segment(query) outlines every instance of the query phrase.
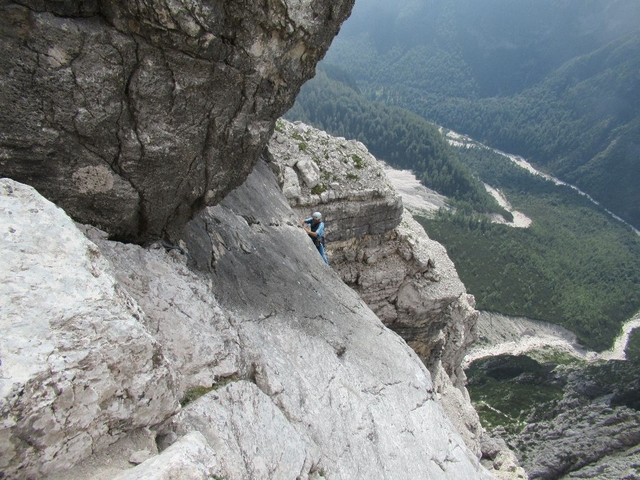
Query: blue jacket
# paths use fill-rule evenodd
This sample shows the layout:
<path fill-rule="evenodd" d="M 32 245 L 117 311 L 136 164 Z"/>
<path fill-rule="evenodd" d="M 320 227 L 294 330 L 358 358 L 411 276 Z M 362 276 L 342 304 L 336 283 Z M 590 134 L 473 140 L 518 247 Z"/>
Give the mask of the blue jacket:
<path fill-rule="evenodd" d="M 321 244 L 323 236 L 324 230 L 324 222 L 320 222 L 316 224 L 313 221 L 313 217 L 305 219 L 305 223 L 309 224 L 311 231 L 318 235 L 315 237 L 311 237 L 316 245 Z"/>

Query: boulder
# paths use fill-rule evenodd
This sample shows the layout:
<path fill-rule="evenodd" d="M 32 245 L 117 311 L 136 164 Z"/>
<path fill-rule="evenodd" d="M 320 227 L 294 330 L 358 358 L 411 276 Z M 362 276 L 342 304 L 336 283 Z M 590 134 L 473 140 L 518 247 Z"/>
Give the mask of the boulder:
<path fill-rule="evenodd" d="M 216 469 L 216 453 L 207 442 L 203 435 L 198 432 L 191 432 L 178 440 L 159 455 L 147 459 L 139 465 L 116 476 L 113 480 L 170 480 L 178 478 L 182 480 L 209 480 L 214 477 Z"/>
<path fill-rule="evenodd" d="M 214 205 L 247 177 L 272 133 L 274 121 L 292 105 L 301 85 L 314 74 L 315 67 L 351 9 L 354 0 L 273 1 L 259 3 L 215 0 L 208 2 L 194 0 L 129 2 L 120 0 L 47 2 L 39 0 L 7 1 L 0 4 L 0 65 L 4 73 L 0 101 L 0 175 L 32 185 L 78 221 L 98 226 L 113 238 L 142 242 L 163 237 L 177 239 L 184 224 L 206 205 Z"/>

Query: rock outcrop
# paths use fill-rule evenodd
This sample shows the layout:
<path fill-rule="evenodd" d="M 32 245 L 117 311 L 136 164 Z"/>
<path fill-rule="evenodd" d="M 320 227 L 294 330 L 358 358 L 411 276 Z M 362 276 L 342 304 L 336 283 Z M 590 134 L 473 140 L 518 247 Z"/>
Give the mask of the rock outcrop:
<path fill-rule="evenodd" d="M 3 179 L 1 204 L 2 260 L 10 277 L 3 280 L 3 331 L 14 332 L 1 338 L 2 397 L 2 474 L 8 477 L 97 478 L 107 470 L 110 478 L 169 478 L 187 470 L 196 478 L 490 478 L 453 428 L 438 399 L 428 370 L 401 338 L 385 327 L 354 291 L 321 261 L 277 186 L 275 178 L 265 163 L 259 163 L 253 174 L 217 206 L 207 209 L 190 224 L 184 241 L 195 261 L 208 254 L 209 273 L 197 273 L 187 267 L 193 259 L 157 245 L 148 248 L 111 241 L 95 228 L 83 227 L 91 242 L 54 205 L 38 197 L 33 189 Z M 115 447 L 124 459 L 150 458 L 137 466 L 113 460 Z M 208 392 L 178 410 L 177 399 L 193 398 L 196 391 Z M 23 364 L 44 365 L 24 373 Z M 160 455 L 147 446 L 154 438 Z M 26 335 L 19 330 L 35 323 Z M 143 438 L 142 445 L 126 439 Z M 110 347 L 99 350 L 106 339 Z M 60 241 L 46 243 L 43 237 Z"/>
<path fill-rule="evenodd" d="M 428 238 L 422 227 L 403 211 L 401 199 L 390 185 L 382 163 L 375 159 L 361 143 L 334 137 L 299 122 L 291 123 L 280 119 L 268 148 L 269 157 L 286 197 L 300 218 L 309 217 L 311 210 L 321 210 L 325 219 L 331 265 L 347 285 L 351 286 L 386 325 L 401 335 L 421 358 L 431 373 L 437 392 L 441 395 L 445 407 L 469 446 L 479 455 L 482 429 L 465 387 L 466 378 L 461 364 L 468 346 L 474 339 L 473 330 L 477 314 L 473 297 L 468 295 L 443 247 Z"/>
<path fill-rule="evenodd" d="M 283 0 L 256 2 L 182 0 L 174 2 L 155 0 L 140 2 L 67 0 L 63 1 L 17 0 L 0 4 L 0 63 L 3 73 L 0 101 L 0 175 L 32 185 L 80 222 L 99 226 L 113 237 L 138 242 L 163 237 L 177 240 L 185 223 L 204 206 L 215 204 L 247 177 L 272 133 L 274 121 L 291 106 L 302 83 L 314 74 L 315 67 L 350 11 L 354 0 Z"/>
<path fill-rule="evenodd" d="M 533 419 L 530 425 L 518 435 L 514 444 L 531 479 L 554 479 L 568 474 L 575 478 L 593 478 L 604 479 L 637 478 L 637 469 L 640 456 L 640 412 L 624 407 L 612 408 L 606 402 L 585 404 L 578 407 L 574 405 L 561 404 L 556 417 L 545 419 Z"/>
<path fill-rule="evenodd" d="M 274 134 L 267 148 L 267 158 L 278 176 L 283 191 L 290 204 L 301 218 L 309 217 L 312 209 L 321 209 L 325 222 L 332 227 L 326 234 L 332 242 L 386 233 L 398 225 L 403 211 L 401 200 L 387 179 L 382 164 L 373 157 L 362 143 L 333 136 L 299 122 L 295 124 L 280 118 L 277 123 Z"/>
<path fill-rule="evenodd" d="M 510 317 L 482 311 L 477 325 L 482 344 L 472 349 L 465 358 L 465 364 L 472 367 L 470 381 L 480 397 L 479 408 L 484 409 L 492 425 L 492 435 L 499 441 L 499 437 L 505 439 L 519 458 L 531 478 L 587 478 L 610 479 L 635 478 L 640 454 L 640 380 L 637 362 L 606 359 L 618 353 L 612 350 L 599 354 L 588 350 L 578 344 L 575 334 L 557 325 L 518 317 Z M 494 449 L 489 438 L 486 450 L 490 457 Z M 491 383 L 494 395 L 485 387 L 487 380 Z M 499 417 L 492 417 L 490 412 L 503 412 Z M 628 324 L 636 322 L 635 316 Z"/>

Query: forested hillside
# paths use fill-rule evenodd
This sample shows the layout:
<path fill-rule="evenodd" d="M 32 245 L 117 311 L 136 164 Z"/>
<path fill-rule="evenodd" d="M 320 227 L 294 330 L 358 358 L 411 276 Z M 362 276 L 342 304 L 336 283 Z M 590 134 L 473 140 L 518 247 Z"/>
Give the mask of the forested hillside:
<path fill-rule="evenodd" d="M 406 108 L 436 123 L 470 135 L 495 147 L 524 156 L 536 165 L 585 190 L 607 207 L 634 225 L 640 227 L 640 110 L 640 5 L 637 0 L 433 0 L 386 2 L 379 0 L 359 0 L 329 52 L 326 60 L 343 68 L 354 77 L 361 91 L 367 98 Z"/>
<path fill-rule="evenodd" d="M 531 227 L 524 229 L 492 224 L 484 218 L 459 212 L 440 215 L 433 219 L 421 219 L 430 237 L 445 245 L 464 283 L 475 297 L 479 309 L 552 322 L 566 327 L 576 333 L 582 344 L 599 351 L 610 348 L 623 323 L 640 308 L 640 238 L 627 227 L 612 218 L 582 195 L 567 186 L 559 186 L 516 166 L 505 157 L 487 148 L 457 148 L 460 160 L 483 180 L 502 191 L 516 209 L 526 214 L 532 221 Z"/>
<path fill-rule="evenodd" d="M 563 325 L 575 332 L 584 344 L 596 350 L 609 348 L 621 326 L 640 306 L 640 238 L 569 187 L 560 187 L 528 172 L 487 148 L 455 148 L 447 145 L 436 127 L 408 111 L 367 100 L 354 89 L 354 81 L 339 68 L 325 65 L 320 67 L 316 77 L 305 85 L 287 117 L 293 120 L 302 120 L 332 133 L 362 141 L 374 155 L 398 167 L 412 169 L 430 187 L 455 199 L 456 211 L 429 220 L 421 219 L 431 237 L 445 245 L 470 293 L 475 295 L 478 308 L 510 315 L 527 317 Z M 502 225 L 492 225 L 483 213 L 499 211 L 493 199 L 489 200 L 481 181 L 501 189 L 515 206 L 534 221 L 529 229 L 516 229 Z"/>

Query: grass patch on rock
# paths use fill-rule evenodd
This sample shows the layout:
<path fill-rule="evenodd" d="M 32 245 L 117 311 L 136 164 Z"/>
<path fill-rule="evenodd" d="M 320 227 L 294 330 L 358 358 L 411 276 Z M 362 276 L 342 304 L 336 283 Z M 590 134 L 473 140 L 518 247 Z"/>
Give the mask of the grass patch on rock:
<path fill-rule="evenodd" d="M 352 154 L 351 156 L 352 158 L 356 169 L 360 169 L 364 168 L 364 162 L 362 158 L 356 154 Z"/>
<path fill-rule="evenodd" d="M 183 407 L 196 400 L 209 392 L 217 390 L 222 387 L 228 384 L 240 380 L 234 376 L 222 379 L 213 385 L 211 386 L 196 386 L 188 389 L 179 404 Z"/>
<path fill-rule="evenodd" d="M 322 183 L 319 184 L 315 186 L 311 189 L 311 193 L 315 195 L 319 195 L 325 192 L 327 189 L 326 185 Z"/>

